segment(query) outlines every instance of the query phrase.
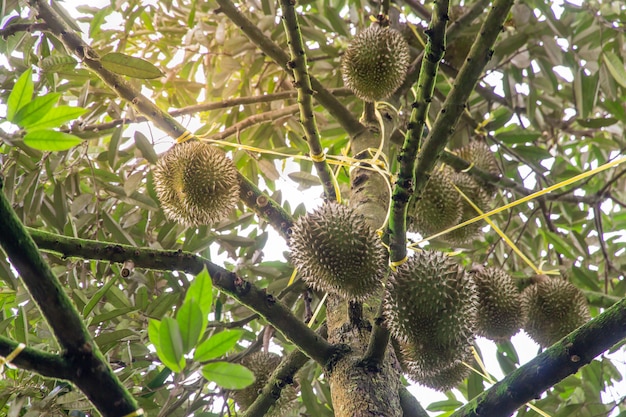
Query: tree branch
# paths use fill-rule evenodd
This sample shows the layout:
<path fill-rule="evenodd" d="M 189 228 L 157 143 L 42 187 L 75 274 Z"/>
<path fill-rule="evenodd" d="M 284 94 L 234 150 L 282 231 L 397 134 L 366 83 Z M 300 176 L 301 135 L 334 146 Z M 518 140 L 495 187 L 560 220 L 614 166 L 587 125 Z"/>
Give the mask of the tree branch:
<path fill-rule="evenodd" d="M 325 196 L 329 201 L 337 199 L 333 174 L 326 159 L 320 140 L 320 135 L 313 110 L 312 97 L 314 93 L 311 84 L 311 78 L 308 71 L 307 56 L 295 9 L 295 0 L 281 0 L 282 16 L 292 60 L 287 62 L 287 67 L 292 69 L 298 94 L 298 103 L 301 122 L 317 174 L 323 186 Z"/>
<path fill-rule="evenodd" d="M 415 397 L 410 393 L 406 387 L 401 387 L 399 390 L 400 403 L 403 413 L 403 417 L 429 417 L 429 414 L 423 408 L 419 403 Z"/>
<path fill-rule="evenodd" d="M 67 257 L 76 257 L 122 263 L 131 259 L 137 268 L 142 268 L 166 271 L 177 270 L 196 275 L 206 266 L 215 286 L 241 303 L 259 314 L 308 356 L 323 366 L 336 354 L 336 348 L 318 335 L 305 324 L 293 315 L 291 311 L 272 296 L 233 273 L 201 257 L 189 252 L 170 250 L 155 250 L 119 244 L 67 237 L 29 228 L 29 232 L 41 249 L 58 253 Z"/>
<path fill-rule="evenodd" d="M 539 397 L 546 390 L 569 375 L 573 374 L 596 357 L 626 336 L 626 299 L 623 299 L 606 311 L 568 335 L 523 366 L 517 369 L 489 389 L 478 396 L 450 416 L 455 417 L 508 416 L 513 414 L 515 410 L 527 402 Z"/>
<path fill-rule="evenodd" d="M 44 315 L 58 342 L 65 350 L 64 355 L 66 366 L 72 369 L 72 374 L 63 374 L 78 386 L 101 413 L 106 417 L 115 417 L 128 414 L 138 409 L 134 399 L 115 375 L 91 337 L 79 314 L 56 277 L 41 255 L 35 243 L 19 220 L 4 193 L 0 189 L 0 244 L 5 251 L 11 263 L 19 273 L 30 295 Z"/>
<path fill-rule="evenodd" d="M 434 4 L 434 11 L 427 33 L 429 40 L 425 50 L 425 57 L 423 61 L 418 81 L 417 97 L 413 105 L 407 132 L 399 157 L 400 167 L 398 177 L 393 190 L 391 202 L 391 213 L 388 226 L 390 261 L 393 269 L 397 263 L 404 262 L 407 256 L 406 233 L 407 204 L 414 192 L 413 185 L 415 181 L 415 163 L 434 89 L 439 63 L 445 51 L 445 31 L 448 18 L 449 1 L 441 0 Z M 378 317 L 375 323 L 364 359 L 372 365 L 379 367 L 384 359 L 386 349 L 389 343 L 390 334 L 384 323 L 381 304 Z"/>
<path fill-rule="evenodd" d="M 252 126 L 266 122 L 271 121 L 285 117 L 292 116 L 299 107 L 296 105 L 290 105 L 282 108 L 254 114 L 238 122 L 227 127 L 222 131 L 214 134 L 202 135 L 203 138 L 221 140 L 225 139 L 242 131 Z"/>
<path fill-rule="evenodd" d="M 220 109 L 235 107 L 242 105 L 246 105 L 257 104 L 289 99 L 297 97 L 297 90 L 293 90 L 256 96 L 241 97 L 214 102 L 193 105 L 170 111 L 169 115 L 173 117 L 178 117 L 183 116 Z M 109 122 L 92 124 L 78 127 L 73 127 L 62 131 L 70 132 L 79 136 L 83 132 L 97 131 L 101 132 L 123 125 L 146 122 L 148 118 L 143 116 L 139 116 L 134 118 L 121 118 L 113 120 Z M 337 88 L 328 90 L 334 95 L 339 96 L 352 95 L 352 92 L 346 88 Z"/>
<path fill-rule="evenodd" d="M 434 123 L 427 140 L 421 150 L 418 159 L 415 176 L 416 176 L 415 191 L 418 196 L 429 178 L 429 174 L 439 159 L 442 152 L 454 130 L 459 118 L 465 109 L 467 101 L 481 73 L 491 57 L 493 50 L 491 49 L 502 29 L 503 24 L 513 3 L 513 0 L 495 0 L 484 22 L 463 66 Z M 412 204 L 416 204 L 416 200 L 412 200 Z"/>
<path fill-rule="evenodd" d="M 74 370 L 70 368 L 64 358 L 60 355 L 46 352 L 36 349 L 25 347 L 10 363 L 21 369 L 32 371 L 46 377 L 69 380 L 71 380 Z M 19 343 L 0 335 L 0 357 L 6 357 L 18 348 Z"/>
<path fill-rule="evenodd" d="M 407 204 L 415 193 L 421 193 L 421 189 L 414 189 L 415 179 L 415 164 L 425 124 L 425 120 L 431 103 L 439 65 L 445 50 L 445 30 L 448 19 L 448 0 L 444 0 L 434 3 L 434 11 L 430 25 L 426 33 L 429 37 L 429 41 L 426 46 L 425 55 L 417 83 L 417 96 L 413 104 L 407 131 L 399 157 L 400 167 L 397 180 L 393 190 L 388 232 L 389 236 L 390 259 L 391 263 L 402 261 L 406 256 L 406 228 Z M 429 169 L 425 174 L 429 175 Z"/>

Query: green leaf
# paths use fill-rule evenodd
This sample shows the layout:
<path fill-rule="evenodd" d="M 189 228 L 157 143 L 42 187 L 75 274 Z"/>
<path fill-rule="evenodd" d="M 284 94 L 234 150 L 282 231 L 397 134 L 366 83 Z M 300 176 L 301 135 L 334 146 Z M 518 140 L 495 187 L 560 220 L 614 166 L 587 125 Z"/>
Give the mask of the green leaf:
<path fill-rule="evenodd" d="M 160 295 L 154 300 L 150 303 L 146 309 L 145 314 L 150 317 L 160 319 L 171 309 L 174 304 L 178 302 L 179 298 L 179 294 L 175 293 L 165 293 Z"/>
<path fill-rule="evenodd" d="M 514 130 L 507 131 L 496 134 L 496 138 L 507 144 L 513 144 L 526 143 L 531 142 L 539 138 L 541 134 L 537 132 L 531 132 L 523 130 L 519 128 L 515 128 Z"/>
<path fill-rule="evenodd" d="M 205 266 L 205 268 L 195 276 L 185 296 L 185 302 L 190 299 L 194 299 L 198 304 L 202 313 L 204 318 L 208 321 L 208 315 L 211 311 L 213 296 L 213 284 L 210 276 Z"/>
<path fill-rule="evenodd" d="M 229 329 L 213 335 L 198 346 L 194 353 L 194 360 L 201 362 L 220 357 L 232 349 L 240 339 L 243 333 L 243 329 Z"/>
<path fill-rule="evenodd" d="M 23 140 L 25 144 L 32 148 L 43 151 L 65 151 L 83 142 L 82 139 L 74 135 L 62 132 L 46 129 L 41 130 L 36 130 L 28 133 L 24 136 Z"/>
<path fill-rule="evenodd" d="M 149 319 L 148 326 L 148 336 L 150 341 L 154 346 L 157 351 L 161 350 L 160 337 L 160 329 L 161 321 L 153 319 Z"/>
<path fill-rule="evenodd" d="M 19 126 L 27 129 L 34 123 L 45 116 L 54 106 L 57 102 L 61 94 L 59 93 L 50 93 L 43 96 L 34 98 L 34 99 L 22 107 L 13 118 L 13 122 Z M 55 125 L 50 127 L 56 127 Z"/>
<path fill-rule="evenodd" d="M 101 57 L 101 63 L 105 69 L 118 74 L 141 79 L 151 79 L 161 77 L 163 74 L 160 69 L 155 66 L 151 63 L 143 59 L 134 57 L 121 53 L 113 52 Z"/>
<path fill-rule="evenodd" d="M 83 310 L 83 317 L 86 318 L 91 312 L 96 305 L 109 290 L 113 284 L 117 283 L 117 276 L 111 279 L 91 297 L 91 298 Z"/>
<path fill-rule="evenodd" d="M 73 57 L 65 55 L 53 55 L 44 58 L 41 62 L 41 67 L 45 72 L 52 73 L 70 70 L 76 67 L 77 61 Z"/>
<path fill-rule="evenodd" d="M 177 312 L 176 319 L 180 329 L 183 345 L 183 349 L 184 353 L 187 353 L 193 349 L 204 331 L 206 329 L 203 318 L 203 313 L 195 299 L 192 298 L 185 301 Z"/>
<path fill-rule="evenodd" d="M 623 87 L 626 88 L 626 69 L 624 68 L 624 64 L 617 55 L 610 51 L 605 51 L 603 54 L 603 61 L 609 71 L 613 77 L 615 81 Z"/>
<path fill-rule="evenodd" d="M 447 399 L 447 400 L 435 402 L 431 403 L 427 408 L 428 411 L 452 411 L 458 408 L 464 404 L 459 401 L 454 399 Z"/>
<path fill-rule="evenodd" d="M 252 384 L 255 380 L 254 374 L 242 365 L 225 362 L 216 362 L 205 365 L 202 369 L 202 374 L 207 380 L 215 382 L 220 387 L 231 390 L 238 389 L 242 389 Z"/>
<path fill-rule="evenodd" d="M 320 181 L 319 177 L 309 173 L 302 171 L 297 172 L 289 173 L 288 176 L 291 180 L 296 182 L 300 185 L 299 190 L 306 189 L 312 186 L 320 186 Z"/>
<path fill-rule="evenodd" d="M 90 323 L 91 325 L 95 325 L 100 323 L 107 322 L 112 319 L 129 313 L 138 310 L 133 307 L 126 307 L 124 308 L 120 308 L 100 314 L 94 316 Z"/>
<path fill-rule="evenodd" d="M 19 311 L 15 320 L 14 326 L 14 330 L 15 340 L 21 343 L 28 344 L 29 342 L 28 322 L 27 315 L 26 311 L 24 310 L 24 306 L 20 306 Z"/>
<path fill-rule="evenodd" d="M 12 122 L 14 117 L 22 107 L 31 101 L 34 90 L 34 84 L 32 80 L 32 70 L 29 69 L 21 75 L 15 84 L 7 100 L 7 120 Z"/>
<path fill-rule="evenodd" d="M 157 354 L 164 364 L 175 372 L 181 372 L 183 369 L 185 364 L 185 360 L 183 356 L 183 343 L 181 333 L 177 321 L 170 317 L 164 317 L 159 328 L 159 334 L 160 350 L 157 348 Z"/>
<path fill-rule="evenodd" d="M 565 256 L 570 259 L 575 260 L 577 257 L 570 248 L 573 247 L 565 241 L 562 237 L 548 230 L 539 229 L 544 236 L 548 243 L 552 244 L 556 252 Z"/>
<path fill-rule="evenodd" d="M 611 117 L 604 118 L 593 118 L 577 119 L 577 123 L 583 127 L 587 128 L 591 128 L 595 129 L 610 126 L 617 123 L 618 119 Z"/>
<path fill-rule="evenodd" d="M 35 121 L 31 124 L 24 126 L 27 130 L 31 131 L 35 129 L 40 129 L 58 127 L 65 123 L 76 119 L 86 113 L 87 109 L 69 106 L 58 106 L 51 109 L 38 120 Z"/>
<path fill-rule="evenodd" d="M 121 329 L 110 332 L 103 333 L 93 339 L 97 345 L 101 347 L 105 345 L 118 342 L 122 339 L 131 336 L 135 335 L 134 331 L 130 329 Z"/>
<path fill-rule="evenodd" d="M 136 131 L 134 135 L 135 143 L 137 147 L 146 160 L 152 164 L 156 164 L 158 160 L 158 156 L 155 151 L 153 145 L 145 135 L 139 131 Z"/>

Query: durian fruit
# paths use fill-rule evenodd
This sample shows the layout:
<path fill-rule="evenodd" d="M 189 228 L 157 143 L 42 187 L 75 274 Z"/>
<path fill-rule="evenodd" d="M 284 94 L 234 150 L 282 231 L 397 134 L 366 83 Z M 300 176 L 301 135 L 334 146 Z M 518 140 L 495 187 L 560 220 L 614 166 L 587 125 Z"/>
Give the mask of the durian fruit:
<path fill-rule="evenodd" d="M 176 145 L 161 156 L 153 172 L 156 193 L 166 216 L 170 219 L 189 226 L 212 225 L 227 217 L 234 207 L 239 199 L 239 185 L 237 171 L 232 161 L 219 149 L 204 142 L 194 141 L 189 141 Z"/>
<path fill-rule="evenodd" d="M 456 150 L 458 156 L 485 172 L 493 175 L 500 176 L 501 172 L 495 157 L 487 144 L 481 141 L 473 141 Z M 497 188 L 492 184 L 481 182 L 481 184 L 489 194 L 493 194 Z"/>
<path fill-rule="evenodd" d="M 424 189 L 419 200 L 415 206 L 413 213 L 408 217 L 408 230 L 412 232 L 418 232 L 424 236 L 428 236 L 439 232 L 457 224 L 461 218 L 463 207 L 460 195 L 453 186 L 451 177 L 452 171 L 448 169 L 440 169 L 434 171 Z"/>
<path fill-rule="evenodd" d="M 233 391 L 233 399 L 242 410 L 246 410 L 255 400 L 268 381 L 271 375 L 281 362 L 280 356 L 274 353 L 259 351 L 246 356 L 241 363 L 251 371 L 255 377 L 255 382 L 244 389 Z M 280 396 L 276 402 L 267 412 L 266 416 L 277 417 L 281 417 L 289 415 L 298 415 L 293 412 L 297 406 L 295 400 L 297 396 L 296 389 L 291 385 L 286 385 L 282 388 Z"/>
<path fill-rule="evenodd" d="M 421 251 L 416 253 L 390 274 L 384 302 L 384 310 L 387 324 L 393 336 L 405 343 L 418 346 L 427 344 L 436 346 L 441 350 L 454 349 L 472 344 L 474 337 L 477 301 L 475 284 L 469 275 L 453 260 L 443 253 L 435 251 Z"/>
<path fill-rule="evenodd" d="M 525 316 L 520 293 L 513 279 L 510 275 L 500 268 L 489 268 L 479 267 L 473 269 L 473 278 L 478 290 L 478 301 L 477 328 L 478 334 L 495 341 L 503 341 L 508 339 L 520 330 L 524 322 Z"/>
<path fill-rule="evenodd" d="M 454 362 L 447 366 L 427 372 L 417 368 L 413 369 L 408 377 L 430 388 L 444 392 L 449 390 L 455 387 L 466 378 L 468 377 L 470 370 L 462 361 L 456 360 Z"/>
<path fill-rule="evenodd" d="M 459 157 L 473 164 L 481 170 L 494 175 L 500 175 L 501 172 L 495 157 L 487 144 L 481 141 L 472 141 L 464 146 L 456 150 Z"/>
<path fill-rule="evenodd" d="M 403 345 L 402 356 L 407 375 L 410 379 L 437 390 L 445 391 L 459 384 L 463 379 L 467 377 L 469 369 L 462 362 L 470 363 L 472 356 L 469 345 L 450 347 L 437 346 L 426 341 L 425 343 L 417 344 L 408 343 Z"/>
<path fill-rule="evenodd" d="M 380 288 L 386 263 L 386 251 L 376 233 L 362 216 L 349 207 L 329 201 L 311 213 L 299 218 L 293 226 L 289 244 L 292 252 L 290 258 L 291 262 L 299 271 L 304 281 L 313 288 L 342 296 L 351 300 L 363 300 Z"/>
<path fill-rule="evenodd" d="M 550 346 L 589 320 L 590 316 L 585 296 L 579 289 L 569 282 L 559 278 L 550 278 L 544 275 L 540 275 L 534 278 L 536 282 L 525 289 L 522 293 L 523 302 L 527 313 L 527 319 L 523 329 L 541 346 L 545 347 Z"/>
<path fill-rule="evenodd" d="M 490 210 L 493 200 L 490 194 L 486 192 L 482 186 L 469 174 L 461 172 L 451 172 L 450 177 L 454 185 L 484 212 Z M 481 232 L 481 228 L 484 227 L 484 221 L 478 221 L 447 233 L 441 238 L 449 243 L 456 245 L 462 245 L 467 243 L 479 236 Z M 461 196 L 462 213 L 458 225 L 479 215 L 477 211 Z"/>
<path fill-rule="evenodd" d="M 396 91 L 405 78 L 409 62 L 409 52 L 408 45 L 401 33 L 388 27 L 382 27 L 376 23 L 358 33 L 350 43 L 342 59 L 342 74 L 345 85 L 352 90 L 357 97 L 369 102 L 377 101 L 386 98 Z"/>

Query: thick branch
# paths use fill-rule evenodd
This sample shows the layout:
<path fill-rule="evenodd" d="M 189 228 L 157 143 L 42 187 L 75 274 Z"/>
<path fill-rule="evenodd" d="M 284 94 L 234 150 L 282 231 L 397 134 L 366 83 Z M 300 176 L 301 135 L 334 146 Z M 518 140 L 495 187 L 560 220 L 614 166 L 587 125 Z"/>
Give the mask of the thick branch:
<path fill-rule="evenodd" d="M 428 414 L 419 403 L 415 397 L 410 393 L 406 387 L 401 387 L 399 390 L 400 403 L 403 413 L 403 417 L 428 417 Z"/>
<path fill-rule="evenodd" d="M 256 185 L 240 176 L 240 199 L 259 216 L 268 220 L 286 240 L 288 239 L 291 228 L 293 224 L 293 219 L 290 214 L 285 211 L 281 205 L 260 190 Z"/>
<path fill-rule="evenodd" d="M 201 257 L 188 252 L 169 250 L 155 250 L 119 244 L 67 237 L 33 229 L 28 229 L 31 235 L 42 249 L 62 254 L 67 257 L 76 257 L 122 263 L 131 259 L 137 268 L 173 271 L 178 270 L 193 274 L 197 274 L 206 266 L 215 286 L 259 314 L 307 355 L 323 366 L 327 366 L 327 362 L 335 352 L 334 347 L 327 342 L 292 314 L 290 310 L 272 296 L 231 272 Z"/>
<path fill-rule="evenodd" d="M 465 417 L 510 416 L 522 405 L 540 396 L 543 392 L 569 375 L 576 373 L 581 367 L 589 363 L 597 356 L 608 349 L 626 336 L 626 298 L 622 300 L 597 317 L 573 332 L 532 360 L 528 363 L 514 371 L 492 387 L 455 412 L 451 417 Z"/>
<path fill-rule="evenodd" d="M 0 190 L 0 243 L 12 264 L 20 275 L 29 293 L 47 320 L 58 342 L 65 350 L 64 356 L 68 367 L 72 369 L 72 374 L 66 376 L 78 386 L 101 413 L 106 417 L 115 417 L 133 412 L 137 407 L 133 398 L 114 374 L 88 332 L 79 314 L 56 277 L 41 255 L 38 248 L 16 215 L 4 193 Z"/>
<path fill-rule="evenodd" d="M 492 48 L 513 3 L 513 0 L 496 0 L 486 18 L 477 38 L 470 51 L 465 63 L 461 69 L 450 92 L 447 97 L 434 123 L 428 138 L 420 152 L 416 169 L 416 178 L 415 189 L 417 196 L 429 179 L 429 174 L 439 159 L 442 152 L 454 130 L 459 118 L 465 109 L 467 101 L 479 77 L 492 55 Z"/>
<path fill-rule="evenodd" d="M 325 154 L 320 141 L 320 136 L 313 109 L 312 98 L 314 92 L 311 85 L 311 80 L 308 70 L 308 65 L 304 42 L 301 34 L 295 7 L 295 0 L 281 0 L 282 15 L 292 59 L 286 65 L 292 69 L 298 94 L 298 103 L 301 122 L 317 174 L 322 184 L 326 199 L 333 200 L 337 199 L 333 178 L 333 174 L 325 158 Z"/>
<path fill-rule="evenodd" d="M 60 379 L 70 380 L 74 371 L 67 363 L 61 355 L 44 352 L 33 348 L 25 347 L 10 363 L 19 368 L 37 373 L 43 376 Z M 0 335 L 0 357 L 8 357 L 14 350 L 18 348 L 19 343 Z"/>
<path fill-rule="evenodd" d="M 406 228 L 407 204 L 413 194 L 415 163 L 421 140 L 426 118 L 434 89 L 439 63 L 445 51 L 445 31 L 448 18 L 449 1 L 441 0 L 435 3 L 435 9 L 427 33 L 429 40 L 425 50 L 426 57 L 423 61 L 418 81 L 416 100 L 413 104 L 408 128 L 403 145 L 398 158 L 400 165 L 398 177 L 393 190 L 391 202 L 391 213 L 388 226 L 390 258 L 391 263 L 403 262 L 407 256 L 406 239 Z M 375 323 L 364 359 L 374 365 L 379 366 L 384 359 L 386 349 L 389 343 L 390 334 L 384 323 L 381 304 L 378 317 Z"/>
<path fill-rule="evenodd" d="M 435 9 L 427 33 L 429 40 L 425 50 L 425 58 L 422 63 L 417 85 L 417 96 L 413 105 L 405 140 L 399 156 L 400 168 L 397 180 L 393 190 L 389 228 L 390 262 L 397 262 L 402 260 L 407 256 L 406 241 L 406 228 L 407 204 L 415 192 L 420 193 L 421 189 L 414 190 L 413 185 L 415 181 L 415 163 L 423 132 L 426 118 L 431 102 L 440 61 L 445 51 L 445 30 L 448 18 L 448 1 L 441 1 L 434 3 Z"/>

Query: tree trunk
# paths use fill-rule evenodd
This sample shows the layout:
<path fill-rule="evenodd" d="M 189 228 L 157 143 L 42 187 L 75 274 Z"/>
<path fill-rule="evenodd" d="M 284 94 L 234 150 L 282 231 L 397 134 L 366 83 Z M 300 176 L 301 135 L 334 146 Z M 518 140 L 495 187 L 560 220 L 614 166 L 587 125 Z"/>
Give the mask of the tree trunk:
<path fill-rule="evenodd" d="M 376 369 L 361 361 L 369 343 L 372 325 L 382 298 L 382 287 L 380 294 L 371 297 L 362 306 L 353 304 L 334 296 L 328 297 L 327 312 L 329 342 L 336 344 L 340 343 L 348 345 L 351 349 L 350 353 L 334 364 L 329 379 L 333 405 L 336 417 L 402 417 L 399 393 L 401 386 L 401 373 L 398 362 L 390 345 L 381 367 Z M 356 168 L 351 172 L 351 187 L 350 206 L 363 215 L 371 226 L 375 229 L 382 227 L 388 209 L 389 195 L 386 181 L 380 173 L 368 169 Z M 353 154 L 360 159 L 370 159 L 370 154 L 362 151 L 379 148 L 378 135 L 363 135 L 352 140 L 351 147 Z M 385 126 L 385 133 L 390 134 L 393 126 Z M 385 145 L 382 153 L 387 154 Z"/>

